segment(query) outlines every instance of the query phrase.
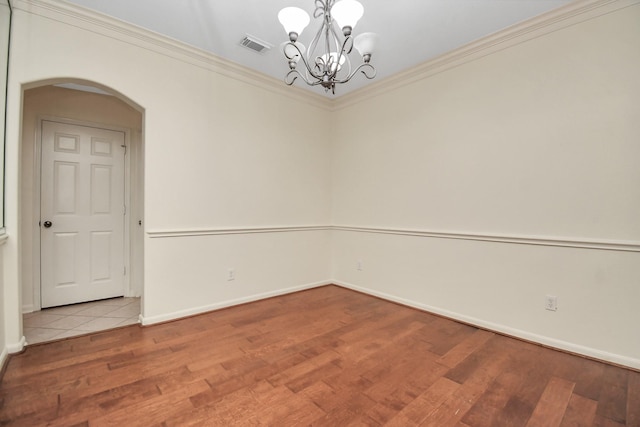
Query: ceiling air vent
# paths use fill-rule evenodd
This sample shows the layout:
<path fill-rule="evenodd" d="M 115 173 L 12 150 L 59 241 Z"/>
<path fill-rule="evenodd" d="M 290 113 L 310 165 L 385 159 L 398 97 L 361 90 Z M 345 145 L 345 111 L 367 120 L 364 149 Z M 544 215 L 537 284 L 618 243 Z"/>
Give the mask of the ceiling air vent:
<path fill-rule="evenodd" d="M 247 35 L 241 40 L 240 44 L 245 47 L 259 53 L 264 53 L 270 49 L 272 45 L 253 36 Z"/>

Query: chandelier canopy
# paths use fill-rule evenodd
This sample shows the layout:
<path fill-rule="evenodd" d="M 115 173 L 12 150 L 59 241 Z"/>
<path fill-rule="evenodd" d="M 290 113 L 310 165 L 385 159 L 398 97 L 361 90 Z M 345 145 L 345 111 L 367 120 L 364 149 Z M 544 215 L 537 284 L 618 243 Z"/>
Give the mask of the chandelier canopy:
<path fill-rule="evenodd" d="M 326 90 L 335 94 L 335 86 L 349 81 L 360 71 L 367 79 L 374 79 L 377 70 L 369 63 L 378 38 L 376 34 L 368 32 L 352 37 L 353 30 L 365 11 L 362 4 L 355 0 L 315 0 L 314 18 L 322 18 L 322 24 L 307 49 L 298 39 L 311 20 L 309 16 L 303 9 L 295 7 L 286 7 L 279 12 L 278 18 L 289 37 L 289 41 L 282 44 L 282 48 L 290 69 L 284 79 L 286 84 L 292 85 L 298 77 L 311 86 L 321 85 Z M 362 57 L 362 63 L 354 68 L 350 55 L 354 47 Z M 299 71 L 297 67 L 301 60 L 305 70 Z"/>

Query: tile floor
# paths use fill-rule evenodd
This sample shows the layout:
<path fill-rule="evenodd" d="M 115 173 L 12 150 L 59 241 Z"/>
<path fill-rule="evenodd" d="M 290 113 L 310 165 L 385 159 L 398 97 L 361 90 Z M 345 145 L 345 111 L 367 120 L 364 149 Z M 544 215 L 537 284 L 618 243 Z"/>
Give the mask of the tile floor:
<path fill-rule="evenodd" d="M 139 319 L 140 309 L 140 298 L 115 298 L 105 300 L 83 303 L 46 309 L 31 313 L 23 314 L 23 329 L 27 344 L 32 344 L 84 334 L 137 323 Z"/>

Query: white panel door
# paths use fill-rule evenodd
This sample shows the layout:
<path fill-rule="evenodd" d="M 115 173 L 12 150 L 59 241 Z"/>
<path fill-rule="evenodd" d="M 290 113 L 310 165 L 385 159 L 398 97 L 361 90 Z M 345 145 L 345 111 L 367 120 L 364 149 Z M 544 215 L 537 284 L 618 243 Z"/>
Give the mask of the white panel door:
<path fill-rule="evenodd" d="M 124 176 L 125 136 L 123 132 L 55 122 L 44 120 L 42 124 L 41 197 L 41 303 L 43 308 L 120 296 L 124 295 L 124 221 L 125 217 L 124 190 Z"/>

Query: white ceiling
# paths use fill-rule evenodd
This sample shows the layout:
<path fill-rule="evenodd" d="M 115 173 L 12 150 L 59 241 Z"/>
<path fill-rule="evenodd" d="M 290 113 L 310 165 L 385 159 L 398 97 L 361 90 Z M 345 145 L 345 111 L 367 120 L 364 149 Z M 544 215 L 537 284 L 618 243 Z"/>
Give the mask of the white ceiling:
<path fill-rule="evenodd" d="M 69 0 L 74 3 L 184 42 L 281 80 L 289 69 L 279 46 L 287 37 L 277 18 L 278 11 L 285 6 L 296 6 L 305 9 L 312 17 L 314 0 Z M 570 0 L 360 0 L 366 11 L 354 30 L 354 35 L 367 31 L 376 32 L 380 38 L 380 44 L 371 62 L 377 69 L 375 82 L 507 27 L 567 4 Z M 240 41 L 247 33 L 273 45 L 270 51 L 260 54 L 241 46 Z M 360 75 L 347 84 L 336 87 L 336 97 L 373 82 Z M 299 40 L 307 45 L 321 24 L 314 19 Z M 308 87 L 298 79 L 296 86 Z M 315 87 L 317 93 L 324 93 L 323 89 Z"/>

